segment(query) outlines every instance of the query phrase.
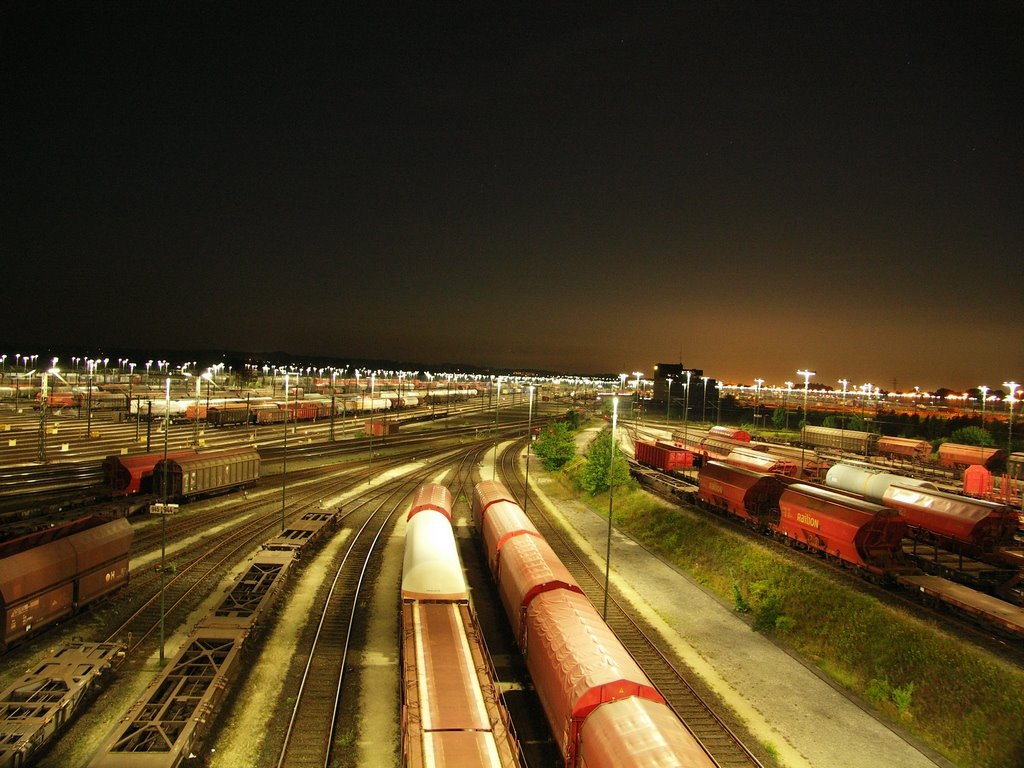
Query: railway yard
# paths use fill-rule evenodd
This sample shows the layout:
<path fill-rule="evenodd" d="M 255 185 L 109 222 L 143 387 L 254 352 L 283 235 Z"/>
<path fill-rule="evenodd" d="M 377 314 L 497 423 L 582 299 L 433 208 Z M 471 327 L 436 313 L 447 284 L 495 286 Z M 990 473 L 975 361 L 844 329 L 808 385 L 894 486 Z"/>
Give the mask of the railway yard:
<path fill-rule="evenodd" d="M 0 582 L 4 603 L 0 766 L 140 766 L 639 765 L 656 755 L 662 766 L 950 766 L 955 764 L 884 718 L 748 621 L 688 575 L 609 525 L 607 517 L 568 495 L 526 450 L 531 429 L 564 415 L 564 402 L 537 402 L 499 391 L 498 401 L 451 395 L 429 404 L 407 396 L 400 412 L 375 416 L 373 399 L 339 417 L 311 405 L 285 412 L 217 405 L 173 419 L 170 396 L 154 420 L 151 402 L 123 422 L 64 417 L 49 421 L 61 459 L 32 467 L 41 420 L 31 413 L 5 417 L 11 439 L 0 450 Z M 914 599 L 902 608 L 1020 672 L 1024 664 L 1024 547 L 1008 485 L 1002 501 L 951 494 L 945 476 L 911 482 L 903 475 L 854 501 L 850 483 L 866 486 L 899 466 L 865 463 L 861 446 L 829 445 L 772 452 L 727 429 L 697 424 L 681 436 L 669 425 L 633 425 L 617 441 L 635 459 L 634 474 L 657 495 L 750 538 L 751 546 L 775 545 L 804 568 L 824 568 L 885 603 Z M 582 452 L 604 423 L 596 419 L 576 437 Z M 612 566 L 606 573 L 605 536 Z"/>

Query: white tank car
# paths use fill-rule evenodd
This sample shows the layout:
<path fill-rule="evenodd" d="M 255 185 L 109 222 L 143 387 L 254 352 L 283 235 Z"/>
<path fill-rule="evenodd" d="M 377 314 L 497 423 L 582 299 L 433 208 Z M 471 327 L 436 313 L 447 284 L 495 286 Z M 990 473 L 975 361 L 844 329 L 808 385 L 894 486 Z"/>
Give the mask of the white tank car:
<path fill-rule="evenodd" d="M 880 504 L 887 488 L 893 484 L 937 490 L 937 486 L 931 482 L 885 472 L 870 470 L 844 463 L 836 463 L 828 471 L 825 478 L 825 484 L 829 487 L 860 495 Z"/>

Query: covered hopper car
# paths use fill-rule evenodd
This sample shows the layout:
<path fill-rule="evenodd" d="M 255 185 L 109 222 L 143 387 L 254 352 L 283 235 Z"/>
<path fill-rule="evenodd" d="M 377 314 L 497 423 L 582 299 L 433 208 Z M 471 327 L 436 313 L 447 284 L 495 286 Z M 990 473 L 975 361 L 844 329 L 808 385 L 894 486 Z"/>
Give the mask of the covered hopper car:
<path fill-rule="evenodd" d="M 992 471 L 1000 471 L 1005 468 L 1008 455 L 1007 450 L 990 447 L 942 443 L 938 449 L 938 456 L 940 465 L 957 469 L 962 469 L 968 466 L 981 465 Z"/>

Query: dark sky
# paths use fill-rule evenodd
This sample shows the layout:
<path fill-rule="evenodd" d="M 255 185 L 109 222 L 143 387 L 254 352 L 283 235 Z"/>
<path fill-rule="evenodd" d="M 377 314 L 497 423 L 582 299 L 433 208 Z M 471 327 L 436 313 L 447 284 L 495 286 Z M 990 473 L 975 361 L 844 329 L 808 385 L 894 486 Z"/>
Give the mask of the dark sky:
<path fill-rule="evenodd" d="M 1024 4 L 1017 2 L 680 3 L 654 4 L 530 3 L 301 4 L 4 2 L 0 22 L 3 331 L 0 352 L 15 344 L 232 349 L 613 373 L 680 361 L 728 381 L 796 379 L 795 369 L 813 367 L 824 384 L 840 378 L 898 388 L 966 387 L 1024 378 Z"/>

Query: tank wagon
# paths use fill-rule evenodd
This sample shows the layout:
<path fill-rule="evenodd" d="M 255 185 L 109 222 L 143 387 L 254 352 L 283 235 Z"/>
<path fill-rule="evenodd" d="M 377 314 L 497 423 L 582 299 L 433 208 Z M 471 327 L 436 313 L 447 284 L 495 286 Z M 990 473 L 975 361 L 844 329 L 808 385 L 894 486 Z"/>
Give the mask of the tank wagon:
<path fill-rule="evenodd" d="M 938 449 L 939 465 L 956 469 L 962 469 L 968 466 L 981 465 L 992 471 L 1002 471 L 1006 466 L 1008 455 L 1007 450 L 989 447 L 964 445 L 950 443 L 942 443 Z"/>
<path fill-rule="evenodd" d="M 5 542 L 0 550 L 0 613 L 3 623 L 0 647 L 2 651 L 85 607 L 127 583 L 132 535 L 131 525 L 123 518 L 109 520 L 99 517 L 89 517 Z"/>
<path fill-rule="evenodd" d="M 259 479 L 260 459 L 259 452 L 252 447 L 200 453 L 175 459 L 160 460 L 153 469 L 153 490 L 156 495 L 172 499 L 182 499 L 234 490 L 254 484 Z"/>
<path fill-rule="evenodd" d="M 801 441 L 807 445 L 824 448 L 834 451 L 856 453 L 862 455 L 876 455 L 879 435 L 875 433 L 816 426 L 805 426 L 802 431 Z"/>
<path fill-rule="evenodd" d="M 891 459 L 900 458 L 910 461 L 921 462 L 929 460 L 932 454 L 931 442 L 923 439 L 882 436 L 878 438 L 877 447 L 878 454 Z"/>
<path fill-rule="evenodd" d="M 605 623 L 542 536 L 538 536 L 521 508 L 498 514 L 498 503 L 513 504 L 491 500 L 496 496 L 510 497 L 491 486 L 474 491 L 474 519 L 481 522 L 481 538 L 500 594 L 548 722 L 567 766 L 619 766 L 680 765 L 703 768 L 715 765 L 701 745 L 670 710 L 659 693 Z M 516 529 L 523 533 L 507 535 Z"/>
<path fill-rule="evenodd" d="M 429 483 L 418 490 L 408 514 L 401 590 L 402 594 L 402 745 L 403 765 L 416 767 L 438 765 L 505 767 L 518 766 L 518 745 L 510 727 L 508 715 L 495 685 L 491 664 L 472 608 L 451 525 L 452 496 L 446 487 Z"/>

